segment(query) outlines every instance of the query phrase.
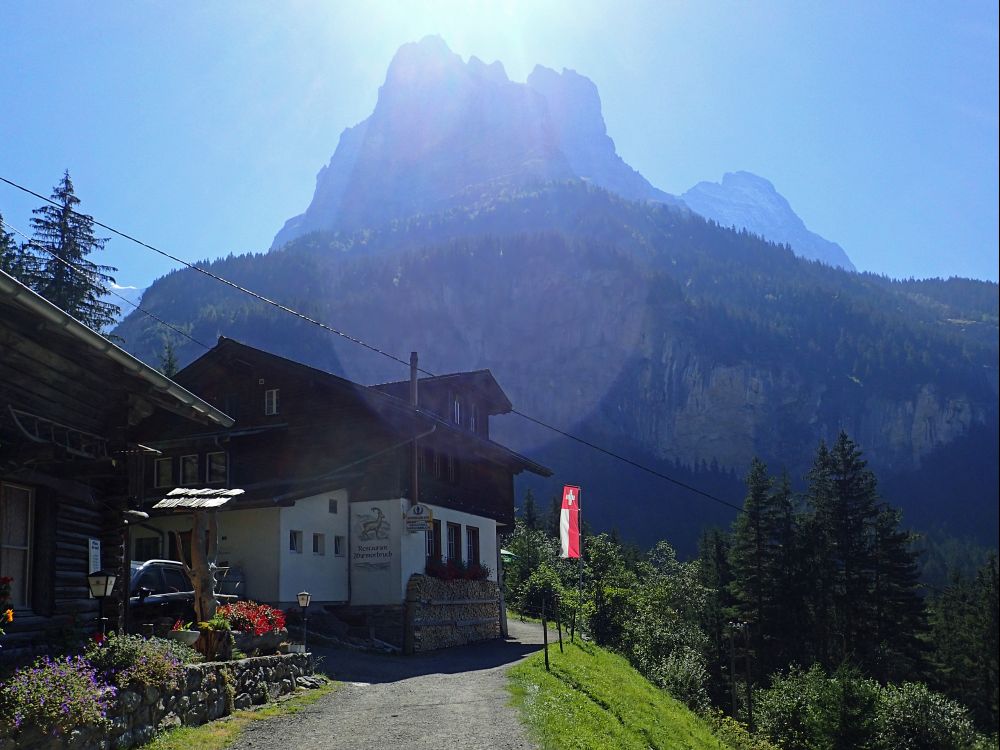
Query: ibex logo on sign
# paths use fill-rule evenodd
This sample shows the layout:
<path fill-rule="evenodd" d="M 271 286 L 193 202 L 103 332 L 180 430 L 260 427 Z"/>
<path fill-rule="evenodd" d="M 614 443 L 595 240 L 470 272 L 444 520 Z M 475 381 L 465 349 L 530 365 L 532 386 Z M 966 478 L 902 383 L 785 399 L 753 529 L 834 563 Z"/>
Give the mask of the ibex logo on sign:
<path fill-rule="evenodd" d="M 373 539 L 379 539 L 381 540 L 389 538 L 390 524 L 381 509 L 376 507 L 372 507 L 373 515 L 367 515 L 361 516 L 362 519 L 360 541 L 369 541 Z"/>

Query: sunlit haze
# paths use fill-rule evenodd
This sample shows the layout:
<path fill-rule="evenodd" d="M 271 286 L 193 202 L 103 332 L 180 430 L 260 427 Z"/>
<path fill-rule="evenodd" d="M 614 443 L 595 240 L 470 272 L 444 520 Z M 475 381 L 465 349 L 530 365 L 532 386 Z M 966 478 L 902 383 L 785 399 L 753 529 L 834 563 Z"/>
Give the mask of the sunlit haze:
<path fill-rule="evenodd" d="M 597 84 L 609 133 L 624 160 L 664 191 L 680 194 L 701 180 L 718 181 L 726 171 L 747 170 L 768 178 L 813 231 L 841 244 L 858 268 L 898 277 L 961 276 L 997 279 L 998 189 L 997 5 L 993 3 L 611 3 L 550 1 L 525 3 L 391 2 L 7 4 L 4 9 L 0 89 L 8 113 L 0 124 L 0 174 L 46 195 L 68 167 L 86 212 L 190 261 L 265 248 L 286 219 L 307 207 L 318 171 L 334 153 L 340 132 L 370 114 L 390 59 L 401 44 L 437 33 L 460 56 L 501 61 L 512 80 L 523 81 L 535 64 L 574 69 Z M 119 267 L 118 283 L 142 287 L 172 267 L 168 261 L 116 238 L 103 259 Z M 25 232 L 37 200 L 0 185 L 0 214 Z"/>

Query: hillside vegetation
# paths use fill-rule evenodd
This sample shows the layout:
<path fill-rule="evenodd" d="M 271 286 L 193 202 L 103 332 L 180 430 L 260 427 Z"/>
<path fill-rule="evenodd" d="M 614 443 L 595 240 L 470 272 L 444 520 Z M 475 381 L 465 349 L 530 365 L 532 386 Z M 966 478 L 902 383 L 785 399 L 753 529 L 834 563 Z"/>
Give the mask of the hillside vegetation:
<path fill-rule="evenodd" d="M 543 653 L 536 653 L 510 671 L 510 687 L 515 703 L 536 739 L 544 750 L 587 750 L 669 748 L 689 748 L 693 750 L 717 750 L 734 747 L 716 737 L 709 724 L 681 703 L 643 678 L 626 660 L 591 643 L 569 643 L 567 638 L 562 654 L 554 643 L 550 648 L 551 672 L 545 670 Z"/>

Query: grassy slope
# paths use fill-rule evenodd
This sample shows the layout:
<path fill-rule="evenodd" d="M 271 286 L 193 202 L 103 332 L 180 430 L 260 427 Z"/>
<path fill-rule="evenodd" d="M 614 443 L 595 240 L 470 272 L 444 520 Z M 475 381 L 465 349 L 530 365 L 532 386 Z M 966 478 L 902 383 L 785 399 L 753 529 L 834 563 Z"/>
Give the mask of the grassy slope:
<path fill-rule="evenodd" d="M 543 653 L 536 654 L 512 668 L 509 674 L 514 701 L 539 744 L 547 750 L 602 750 L 613 748 L 645 750 L 649 748 L 666 749 L 682 748 L 719 750 L 729 747 L 714 736 L 708 725 L 683 705 L 647 681 L 622 658 L 589 643 L 570 645 L 567 640 L 564 653 L 560 655 L 558 645 L 550 645 L 551 672 L 545 673 Z"/>

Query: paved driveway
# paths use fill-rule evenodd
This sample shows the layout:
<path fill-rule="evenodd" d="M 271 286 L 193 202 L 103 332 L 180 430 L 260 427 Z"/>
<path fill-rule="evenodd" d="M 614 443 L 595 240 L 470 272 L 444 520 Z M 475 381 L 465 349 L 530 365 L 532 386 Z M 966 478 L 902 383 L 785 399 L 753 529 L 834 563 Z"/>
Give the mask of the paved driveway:
<path fill-rule="evenodd" d="M 354 750 L 440 750 L 445 747 L 472 750 L 534 748 L 509 703 L 505 674 L 508 667 L 541 647 L 541 626 L 512 620 L 509 624 L 511 638 L 407 657 L 360 653 L 341 649 L 316 649 L 317 656 L 323 657 L 318 668 L 345 685 L 297 714 L 251 724 L 233 747 L 242 750 L 311 750 L 347 748 Z"/>

